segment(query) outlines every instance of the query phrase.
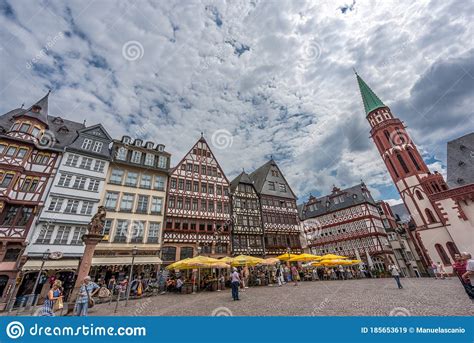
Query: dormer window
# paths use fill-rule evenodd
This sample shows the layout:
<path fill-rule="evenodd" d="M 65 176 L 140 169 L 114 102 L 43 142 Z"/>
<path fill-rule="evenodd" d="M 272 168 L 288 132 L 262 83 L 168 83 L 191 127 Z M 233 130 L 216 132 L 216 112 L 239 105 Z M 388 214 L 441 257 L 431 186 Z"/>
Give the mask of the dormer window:
<path fill-rule="evenodd" d="M 122 138 L 122 142 L 125 144 L 130 144 L 131 140 L 131 138 L 127 136 L 123 136 Z"/>
<path fill-rule="evenodd" d="M 41 131 L 38 127 L 34 127 L 32 131 L 32 136 L 37 137 L 38 137 L 41 132 Z"/>
<path fill-rule="evenodd" d="M 58 132 L 62 133 L 66 133 L 70 131 L 69 130 L 66 126 L 61 126 L 58 130 Z"/>
<path fill-rule="evenodd" d="M 14 123 L 11 129 L 11 131 L 17 131 L 20 125 L 17 121 L 16 123 Z"/>
<path fill-rule="evenodd" d="M 92 145 L 92 140 L 90 139 L 84 139 L 84 140 L 82 144 L 82 149 L 89 150 L 91 149 Z"/>
<path fill-rule="evenodd" d="M 140 147 L 142 146 L 142 140 L 138 139 L 136 139 L 134 143 L 135 146 Z"/>
<path fill-rule="evenodd" d="M 27 133 L 29 130 L 31 126 L 31 125 L 27 123 L 23 123 L 20 127 L 19 131 L 25 133 Z"/>
<path fill-rule="evenodd" d="M 58 124 L 62 124 L 64 122 L 62 118 L 58 117 L 57 117 L 53 119 L 53 123 Z"/>
<path fill-rule="evenodd" d="M 146 148 L 149 149 L 153 149 L 154 143 L 152 142 L 147 142 L 146 144 Z"/>
<path fill-rule="evenodd" d="M 31 112 L 38 113 L 39 113 L 42 108 L 38 105 L 36 104 L 32 106 L 31 111 Z"/>
<path fill-rule="evenodd" d="M 102 150 L 103 144 L 102 142 L 95 141 L 93 147 L 92 151 L 93 150 L 95 152 L 100 152 Z"/>

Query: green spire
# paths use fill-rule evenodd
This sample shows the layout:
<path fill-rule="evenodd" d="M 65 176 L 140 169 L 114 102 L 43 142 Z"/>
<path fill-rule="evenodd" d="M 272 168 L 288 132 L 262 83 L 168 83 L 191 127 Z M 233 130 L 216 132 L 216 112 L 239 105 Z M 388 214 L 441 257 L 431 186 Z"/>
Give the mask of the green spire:
<path fill-rule="evenodd" d="M 356 75 L 360 91 L 364 106 L 366 114 L 368 114 L 372 111 L 378 108 L 385 107 L 387 106 L 383 104 L 383 103 L 371 89 L 357 73 L 356 74 Z"/>

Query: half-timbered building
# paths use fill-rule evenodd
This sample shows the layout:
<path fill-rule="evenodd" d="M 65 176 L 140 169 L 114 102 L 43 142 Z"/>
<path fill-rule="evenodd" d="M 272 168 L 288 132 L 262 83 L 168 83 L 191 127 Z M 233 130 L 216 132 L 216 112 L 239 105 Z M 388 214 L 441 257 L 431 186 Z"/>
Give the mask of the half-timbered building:
<path fill-rule="evenodd" d="M 35 217 L 44 205 L 45 197 L 50 187 L 58 166 L 62 148 L 65 144 L 69 143 L 69 135 L 62 132 L 58 126 L 53 123 L 54 117 L 48 116 L 48 94 L 32 106 L 26 109 L 22 108 L 15 109 L 5 114 L 0 117 L 0 282 L 0 306 L 4 307 L 7 300 L 12 295 L 18 271 L 23 261 L 21 257 L 27 244 L 26 239 Z"/>
<path fill-rule="evenodd" d="M 317 255 L 336 254 L 363 260 L 367 266 L 373 267 L 380 271 L 384 271 L 389 263 L 395 260 L 392 249 L 388 242 L 377 204 L 365 184 L 361 184 L 345 189 L 333 188 L 331 194 L 318 198 L 311 196 L 307 202 L 299 207 L 303 231 L 312 253 Z"/>
<path fill-rule="evenodd" d="M 297 197 L 291 189 L 289 185 L 275 161 L 272 159 L 249 175 L 258 194 L 261 205 L 261 211 L 264 233 L 264 247 L 266 255 L 277 255 L 288 252 L 293 253 L 302 253 L 300 237 L 300 230 L 296 202 Z"/>
<path fill-rule="evenodd" d="M 205 139 L 202 136 L 171 172 L 168 187 L 168 196 L 166 210 L 166 225 L 164 231 L 164 246 L 162 256 L 164 262 L 167 263 L 200 254 L 217 257 L 226 255 L 230 253 L 230 215 L 229 182 Z"/>
<path fill-rule="evenodd" d="M 265 251 L 262 220 L 261 215 L 260 200 L 254 185 L 248 174 L 243 171 L 230 184 L 232 223 L 232 255 L 247 254 L 245 255 L 264 256 Z"/>

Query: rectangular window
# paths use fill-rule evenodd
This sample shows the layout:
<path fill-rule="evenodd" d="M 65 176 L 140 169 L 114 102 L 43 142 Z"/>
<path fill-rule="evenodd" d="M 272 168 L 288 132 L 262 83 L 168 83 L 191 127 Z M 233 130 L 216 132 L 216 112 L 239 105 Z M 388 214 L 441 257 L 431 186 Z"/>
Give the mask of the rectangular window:
<path fill-rule="evenodd" d="M 184 209 L 186 210 L 190 210 L 191 208 L 191 202 L 189 198 L 187 198 L 186 200 L 185 198 L 185 202 Z"/>
<path fill-rule="evenodd" d="M 116 159 L 124 161 L 127 159 L 127 154 L 128 150 L 126 148 L 122 147 L 121 147 L 117 150 L 116 155 Z"/>
<path fill-rule="evenodd" d="M 87 179 L 88 178 L 84 177 L 76 176 L 74 183 L 72 187 L 72 188 L 77 189 L 81 189 L 81 190 L 85 188 L 85 183 Z"/>
<path fill-rule="evenodd" d="M 97 172 L 103 172 L 105 167 L 105 161 L 97 160 L 96 159 L 93 170 Z"/>
<path fill-rule="evenodd" d="M 4 176 L 2 181 L 0 185 L 0 187 L 7 188 L 10 184 L 13 179 L 14 175 L 15 174 L 9 173 Z"/>
<path fill-rule="evenodd" d="M 60 179 L 58 181 L 58 186 L 69 187 L 72 179 L 73 174 L 61 174 Z"/>
<path fill-rule="evenodd" d="M 192 210 L 194 211 L 198 211 L 198 200 L 193 200 L 192 205 Z"/>
<path fill-rule="evenodd" d="M 98 179 L 90 179 L 88 187 L 89 192 L 90 191 L 97 192 L 99 188 L 100 184 L 100 180 Z"/>
<path fill-rule="evenodd" d="M 73 245 L 82 245 L 83 243 L 82 238 L 84 234 L 85 234 L 87 229 L 84 227 L 75 227 L 72 239 L 70 244 Z"/>
<path fill-rule="evenodd" d="M 64 212 L 67 213 L 77 213 L 78 208 L 79 204 L 79 200 L 69 199 L 67 201 L 66 207 Z"/>
<path fill-rule="evenodd" d="M 93 145 L 93 149 L 91 149 L 95 152 L 101 152 L 103 145 L 103 143 L 101 142 L 95 141 Z"/>
<path fill-rule="evenodd" d="M 57 212 L 61 211 L 61 210 L 64 200 L 63 198 L 53 197 L 52 197 L 48 210 L 51 211 Z"/>
<path fill-rule="evenodd" d="M 107 192 L 106 194 L 104 207 L 105 206 L 107 210 L 115 210 L 116 208 L 118 197 L 118 193 L 112 192 Z"/>
<path fill-rule="evenodd" d="M 191 186 L 192 184 L 190 180 L 186 180 L 186 191 L 191 191 Z"/>
<path fill-rule="evenodd" d="M 83 201 L 80 213 L 85 215 L 89 215 L 91 214 L 93 209 L 94 203 L 89 201 Z"/>
<path fill-rule="evenodd" d="M 172 189 L 176 189 L 177 185 L 177 180 L 174 178 L 171 179 L 170 188 Z"/>
<path fill-rule="evenodd" d="M 112 169 L 112 170 L 109 182 L 115 184 L 121 184 L 123 179 L 124 171 L 120 169 Z"/>
<path fill-rule="evenodd" d="M 178 199 L 177 197 L 177 209 L 183 209 L 183 200 L 180 196 Z"/>
<path fill-rule="evenodd" d="M 125 185 L 127 186 L 136 187 L 137 183 L 138 175 L 138 173 L 134 172 L 127 172 L 127 176 L 125 181 Z"/>
<path fill-rule="evenodd" d="M 222 189 L 221 185 L 216 185 L 216 194 L 218 195 L 222 195 Z"/>
<path fill-rule="evenodd" d="M 207 193 L 207 184 L 205 183 L 201 183 L 201 192 L 203 193 Z"/>
<path fill-rule="evenodd" d="M 158 243 L 159 241 L 159 235 L 161 227 L 161 223 L 157 222 L 150 222 L 149 224 L 148 237 L 147 242 L 150 243 Z"/>
<path fill-rule="evenodd" d="M 81 163 L 79 167 L 85 169 L 90 170 L 93 160 L 92 158 L 82 157 Z"/>
<path fill-rule="evenodd" d="M 193 183 L 193 192 L 199 192 L 199 182 L 195 181 Z"/>
<path fill-rule="evenodd" d="M 138 195 L 136 210 L 137 213 L 146 213 L 148 212 L 148 208 L 149 196 L 145 195 Z"/>
<path fill-rule="evenodd" d="M 66 166 L 69 166 L 76 167 L 79 157 L 78 155 L 70 154 L 69 154 L 67 159 L 65 163 Z"/>
<path fill-rule="evenodd" d="M 193 170 L 193 164 L 191 163 L 189 163 L 185 166 L 187 166 L 187 170 L 188 172 L 192 172 Z"/>
<path fill-rule="evenodd" d="M 23 158 L 26 154 L 28 150 L 29 149 L 22 148 L 21 147 L 18 151 L 16 158 Z"/>
<path fill-rule="evenodd" d="M 179 190 L 183 190 L 184 188 L 184 181 L 183 179 L 179 179 L 178 182 L 178 188 Z"/>
<path fill-rule="evenodd" d="M 159 168 L 165 169 L 167 168 L 167 164 L 168 158 L 164 156 L 159 156 L 158 165 Z"/>
<path fill-rule="evenodd" d="M 141 160 L 142 152 L 138 151 L 132 151 L 132 155 L 131 160 L 132 163 L 140 164 L 141 162 Z"/>
<path fill-rule="evenodd" d="M 54 244 L 67 244 L 70 231 L 71 227 L 67 226 L 60 226 L 58 229 L 54 242 Z"/>
<path fill-rule="evenodd" d="M 150 166 L 154 166 L 154 161 L 155 157 L 154 155 L 150 153 L 146 153 L 145 158 L 145 165 Z"/>
<path fill-rule="evenodd" d="M 168 207 L 173 209 L 175 206 L 175 198 L 172 196 L 170 196 L 168 200 Z"/>
<path fill-rule="evenodd" d="M 37 244 L 49 244 L 51 240 L 52 235 L 54 230 L 54 225 L 43 225 L 36 241 Z"/>
<path fill-rule="evenodd" d="M 153 195 L 152 199 L 151 208 L 151 212 L 156 214 L 157 213 L 161 213 L 162 209 L 162 205 L 163 199 L 158 197 L 154 197 Z"/>
<path fill-rule="evenodd" d="M 145 228 L 145 221 L 133 221 L 132 225 L 131 226 L 131 242 L 134 243 L 142 243 L 143 241 L 144 234 Z"/>
<path fill-rule="evenodd" d="M 113 220 L 111 219 L 105 219 L 103 228 L 102 233 L 104 235 L 109 235 L 112 225 Z"/>
<path fill-rule="evenodd" d="M 274 192 L 275 188 L 275 183 L 271 181 L 268 181 L 269 190 L 273 190 Z"/>
<path fill-rule="evenodd" d="M 151 182 L 152 178 L 151 175 L 145 174 L 144 173 L 141 177 L 140 183 L 140 187 L 143 188 L 150 189 L 151 187 Z"/>
<path fill-rule="evenodd" d="M 82 149 L 89 150 L 91 149 L 92 145 L 92 140 L 90 139 L 84 139 L 84 140 L 82 144 Z"/>
<path fill-rule="evenodd" d="M 162 176 L 155 176 L 155 182 L 154 187 L 156 190 L 163 191 L 165 188 L 165 178 Z"/>
<path fill-rule="evenodd" d="M 13 146 L 10 146 L 7 150 L 6 154 L 5 155 L 5 156 L 10 157 L 14 156 L 17 150 L 17 147 Z"/>
<path fill-rule="evenodd" d="M 279 184 L 279 188 L 280 192 L 286 192 L 286 185 L 284 184 Z"/>
<path fill-rule="evenodd" d="M 208 193 L 210 194 L 214 194 L 214 186 L 213 184 L 209 184 L 208 187 Z"/>
<path fill-rule="evenodd" d="M 205 165 L 202 165 L 201 168 L 201 173 L 202 175 L 206 175 L 207 169 Z"/>
<path fill-rule="evenodd" d="M 123 211 L 131 212 L 132 211 L 134 199 L 134 195 L 132 194 L 124 193 L 122 196 L 120 207 L 120 210 Z"/>
<path fill-rule="evenodd" d="M 114 242 L 126 242 L 128 234 L 129 225 L 129 221 L 127 220 L 117 220 L 117 225 L 114 240 Z"/>

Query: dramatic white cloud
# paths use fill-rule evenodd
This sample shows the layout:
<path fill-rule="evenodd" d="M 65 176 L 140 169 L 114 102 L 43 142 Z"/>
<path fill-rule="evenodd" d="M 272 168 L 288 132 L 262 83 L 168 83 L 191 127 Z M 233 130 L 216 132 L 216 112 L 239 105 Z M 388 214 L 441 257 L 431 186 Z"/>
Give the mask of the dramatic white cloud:
<path fill-rule="evenodd" d="M 243 169 L 251 171 L 273 155 L 280 165 L 295 192 L 303 199 L 310 193 L 327 193 L 334 183 L 340 187 L 350 186 L 363 179 L 378 198 L 394 200 L 397 196 L 380 157 L 369 138 L 369 131 L 352 68 L 354 67 L 382 99 L 407 125 L 410 133 L 428 161 L 440 169 L 444 168 L 446 141 L 472 131 L 473 69 L 472 2 L 446 1 L 441 2 L 349 1 L 155 1 L 151 2 L 105 1 L 57 1 L 24 4 L 5 0 L 0 4 L 1 111 L 5 112 L 24 104 L 29 105 L 52 87 L 50 114 L 93 124 L 100 122 L 116 137 L 126 134 L 166 144 L 175 164 L 203 132 L 210 143 L 215 131 L 231 133 L 224 146 L 215 146 L 214 151 L 230 179 Z"/>

